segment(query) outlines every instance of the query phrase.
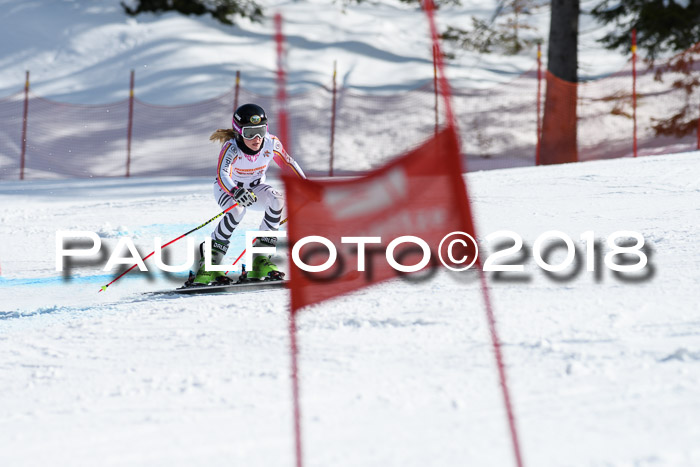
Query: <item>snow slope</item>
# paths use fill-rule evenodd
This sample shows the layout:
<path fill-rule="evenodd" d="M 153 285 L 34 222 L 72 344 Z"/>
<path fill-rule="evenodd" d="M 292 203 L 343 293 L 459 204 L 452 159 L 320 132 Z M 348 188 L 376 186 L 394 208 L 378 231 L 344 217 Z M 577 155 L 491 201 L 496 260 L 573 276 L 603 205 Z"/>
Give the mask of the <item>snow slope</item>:
<path fill-rule="evenodd" d="M 232 88 L 236 70 L 242 73 L 242 86 L 255 93 L 274 96 L 276 64 L 273 18 L 275 11 L 284 14 L 288 49 L 287 62 L 290 93 L 296 93 L 331 84 L 334 65 L 337 61 L 339 85 L 367 91 L 392 93 L 413 88 L 432 80 L 433 70 L 430 39 L 424 13 L 415 7 L 395 0 L 384 0 L 345 5 L 346 1 L 308 0 L 260 0 L 267 18 L 260 24 L 239 18 L 234 27 L 221 25 L 209 16 L 187 17 L 174 13 L 158 15 L 144 14 L 131 18 L 125 15 L 118 0 L 25 0 L 0 0 L 0 98 L 23 90 L 26 70 L 30 71 L 31 89 L 38 95 L 62 102 L 85 104 L 102 104 L 122 100 L 128 96 L 129 70 L 134 68 L 136 75 L 136 96 L 144 102 L 162 105 L 193 103 L 224 94 Z M 536 50 L 518 56 L 480 55 L 472 52 L 456 51 L 456 59 L 450 61 L 448 73 L 453 86 L 464 89 L 487 88 L 512 79 L 536 66 Z M 597 1 L 582 1 L 580 64 L 581 78 L 597 77 L 619 70 L 626 60 L 620 53 L 602 50 L 596 40 L 606 30 L 584 13 Z M 489 19 L 496 8 L 497 0 L 462 0 L 462 6 L 444 7 L 436 14 L 440 27 L 469 27 L 472 16 Z M 543 39 L 545 52 L 549 21 L 549 8 L 541 7 L 524 21 L 535 29 L 531 33 Z"/>
<path fill-rule="evenodd" d="M 124 236 L 132 237 L 144 254 L 153 250 L 153 237 L 174 238 L 219 213 L 211 197 L 211 178 L 207 177 L 0 182 L 0 466 L 89 465 L 243 465 L 247 466 L 294 465 L 287 327 L 288 297 L 285 291 L 254 292 L 241 296 L 151 297 L 147 292 L 176 286 L 160 274 L 131 273 L 102 293 L 96 292 L 114 276 L 95 265 L 74 267 L 68 281 L 55 268 L 56 230 L 92 230 L 111 248 Z M 526 466 L 700 466 L 700 395 L 699 251 L 696 231 L 700 221 L 700 152 L 667 156 L 472 173 L 466 176 L 485 255 L 490 248 L 485 235 L 505 228 L 519 233 L 526 243 L 525 274 L 489 275 Z M 302 424 L 306 466 L 514 465 L 480 292 L 474 274 L 442 274 L 430 282 L 410 284 L 397 280 L 306 310 L 300 317 Z M 206 18 L 144 15 L 131 19 L 122 14 L 118 0 L 0 0 L 0 97 L 20 91 L 29 69 L 34 93 L 56 100 L 84 104 L 113 102 L 127 97 L 128 69 L 136 69 L 137 97 L 149 103 L 168 105 L 202 101 L 230 90 L 236 69 L 243 73 L 243 87 L 265 95 L 273 94 L 275 65 L 271 20 L 257 26 L 244 20 L 231 29 Z M 289 42 L 290 92 L 300 92 L 328 82 L 336 59 L 341 85 L 374 92 L 397 92 L 431 79 L 433 73 L 424 15 L 415 8 L 391 1 L 343 7 L 341 2 L 262 1 L 270 14 L 282 10 Z M 617 230 L 636 230 L 645 237 L 651 262 L 640 276 L 618 278 L 605 268 L 557 279 L 536 268 L 531 253 L 536 237 L 554 228 L 572 236 L 582 259 L 581 233 L 592 230 L 602 240 Z M 489 87 L 533 68 L 534 54 L 508 58 L 460 53 L 447 70 L 455 87 Z M 620 69 L 625 57 L 599 50 L 594 41 L 603 29 L 582 17 L 581 71 L 590 78 Z M 438 21 L 466 24 L 471 14 L 488 16 L 496 2 L 463 1 L 464 6 L 441 10 Z M 545 39 L 549 12 L 542 8 L 531 19 Z M 171 247 L 173 264 L 184 261 L 187 251 L 182 241 Z M 231 246 L 232 256 L 242 249 L 242 229 Z M 243 228 L 256 228 L 259 217 L 247 216 Z M 191 236 L 198 242 L 212 231 L 208 226 Z"/>
<path fill-rule="evenodd" d="M 293 434 L 287 327 L 287 291 L 252 292 L 241 296 L 151 297 L 143 293 L 175 286 L 163 277 L 132 273 L 101 294 L 96 291 L 112 277 L 95 266 L 76 267 L 68 283 L 55 270 L 55 231 L 96 230 L 106 244 L 114 245 L 120 236 L 130 235 L 145 254 L 151 250 L 154 235 L 170 240 L 219 212 L 210 195 L 210 179 L 157 179 L 3 182 L 0 191 L 0 466 L 76 465 L 244 465 L 249 466 L 294 465 Z M 700 152 L 664 156 L 471 173 L 466 177 L 485 256 L 493 247 L 483 237 L 504 228 L 519 233 L 530 250 L 539 234 L 554 229 L 570 234 L 584 258 L 580 234 L 591 229 L 600 240 L 619 230 L 635 230 L 644 235 L 651 261 L 638 280 L 616 278 L 606 267 L 557 280 L 546 276 L 526 253 L 524 274 L 488 275 L 504 351 L 526 466 L 687 466 L 700 464 L 700 343 L 698 296 L 700 257 L 696 231 L 700 221 Z M 443 274 L 419 285 L 395 280 L 306 310 L 300 315 L 300 362 L 305 466 L 514 465 L 481 297 L 474 273 Z M 187 249 L 173 244 L 173 263 L 183 260 Z M 246 216 L 244 228 L 256 228 L 259 216 Z M 241 251 L 241 230 L 228 256 Z M 207 227 L 193 235 L 199 239 L 211 232 Z"/>

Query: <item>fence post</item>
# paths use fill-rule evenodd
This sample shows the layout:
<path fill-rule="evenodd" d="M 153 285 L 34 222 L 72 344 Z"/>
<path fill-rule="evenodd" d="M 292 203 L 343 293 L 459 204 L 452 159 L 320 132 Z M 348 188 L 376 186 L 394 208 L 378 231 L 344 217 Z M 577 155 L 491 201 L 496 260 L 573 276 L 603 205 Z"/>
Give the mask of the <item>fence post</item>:
<path fill-rule="evenodd" d="M 637 158 L 638 152 L 637 129 L 637 105 L 636 82 L 636 56 L 637 46 L 636 33 L 636 29 L 632 29 L 632 44 L 631 48 L 632 54 L 632 69 L 633 87 L 632 91 L 633 105 L 633 157 Z"/>
<path fill-rule="evenodd" d="M 435 100 L 434 104 L 435 112 L 435 127 L 434 131 L 436 138 L 438 133 L 439 120 L 439 116 L 438 111 L 439 113 L 438 102 L 439 102 L 438 95 L 438 86 L 437 63 L 437 48 L 434 44 L 433 49 L 433 54 L 434 76 L 434 98 Z"/>
<path fill-rule="evenodd" d="M 130 75 L 130 81 L 129 104 L 128 116 L 127 139 L 127 150 L 126 173 L 126 178 L 130 177 L 131 149 L 132 138 L 133 118 L 134 89 L 134 76 L 135 72 L 132 68 Z"/>
<path fill-rule="evenodd" d="M 332 93 L 332 106 L 330 142 L 330 149 L 329 176 L 333 177 L 334 155 L 334 148 L 335 126 L 336 119 L 337 87 L 336 81 L 337 79 L 337 61 L 334 60 L 333 70 Z"/>
<path fill-rule="evenodd" d="M 26 74 L 24 93 L 23 125 L 22 128 L 21 154 L 20 163 L 20 180 L 24 179 L 25 164 L 26 156 L 27 129 L 28 115 L 28 95 L 30 83 L 29 79 L 30 73 L 27 69 Z"/>
<path fill-rule="evenodd" d="M 542 55 L 540 42 L 537 46 L 537 84 L 536 113 L 537 117 L 536 130 L 537 141 L 536 144 L 535 165 L 540 166 L 541 137 L 542 124 L 541 115 L 541 83 L 542 79 L 541 60 Z"/>
<path fill-rule="evenodd" d="M 235 87 L 234 91 L 233 112 L 231 113 L 235 113 L 235 112 L 238 107 L 239 94 L 240 84 L 240 72 L 238 69 L 236 72 Z"/>

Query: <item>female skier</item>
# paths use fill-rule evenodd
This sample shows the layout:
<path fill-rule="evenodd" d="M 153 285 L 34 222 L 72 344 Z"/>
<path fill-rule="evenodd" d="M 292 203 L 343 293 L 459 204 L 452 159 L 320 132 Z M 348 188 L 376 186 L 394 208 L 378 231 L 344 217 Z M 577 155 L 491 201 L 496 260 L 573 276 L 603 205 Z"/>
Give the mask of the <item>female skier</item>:
<path fill-rule="evenodd" d="M 224 210 L 237 203 L 238 205 L 226 213 L 212 234 L 212 264 L 220 265 L 227 251 L 230 237 L 245 215 L 248 208 L 265 212 L 258 231 L 275 231 L 279 229 L 284 203 L 284 196 L 265 182 L 268 166 L 273 159 L 284 170 L 291 170 L 302 178 L 306 178 L 301 168 L 284 149 L 282 144 L 277 137 L 268 133 L 268 120 L 263 108 L 255 104 L 249 103 L 237 108 L 233 116 L 232 129 L 218 129 L 210 137 L 210 141 L 217 141 L 223 144 L 218 160 L 217 177 L 213 185 L 215 199 Z M 268 256 L 261 255 L 255 258 L 251 270 L 247 272 L 247 278 L 252 279 L 279 278 L 283 276 Z M 195 284 L 205 285 L 215 282 L 221 282 L 225 272 L 205 270 L 203 248 L 203 242 L 200 246 L 199 268 L 193 280 Z M 276 246 L 277 237 L 258 237 L 256 246 Z"/>

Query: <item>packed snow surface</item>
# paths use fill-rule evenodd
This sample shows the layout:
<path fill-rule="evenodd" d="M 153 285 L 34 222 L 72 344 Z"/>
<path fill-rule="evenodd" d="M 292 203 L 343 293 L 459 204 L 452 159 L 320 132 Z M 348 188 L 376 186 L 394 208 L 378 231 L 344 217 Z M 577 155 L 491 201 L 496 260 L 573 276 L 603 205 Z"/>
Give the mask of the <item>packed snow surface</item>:
<path fill-rule="evenodd" d="M 143 255 L 153 250 L 155 236 L 170 241 L 218 214 L 209 178 L 186 178 L 14 181 L 0 185 L 0 465 L 209 466 L 291 466 L 295 464 L 288 328 L 288 291 L 274 290 L 237 295 L 153 296 L 150 292 L 174 288 L 184 279 L 180 273 L 173 281 L 151 268 L 151 274 L 133 271 L 99 294 L 98 290 L 116 275 L 102 270 L 103 263 L 74 265 L 65 274 L 56 271 L 56 231 L 96 231 L 108 256 L 122 238 L 132 238 Z M 488 242 L 488 234 L 506 229 L 523 237 L 524 248 L 503 261 L 526 264 L 524 273 L 487 274 L 501 338 L 525 466 L 700 466 L 700 309 L 700 250 L 696 233 L 700 220 L 700 152 L 665 156 L 472 173 L 466 176 L 484 258 L 508 246 L 505 236 Z M 97 105 L 127 98 L 130 68 L 136 71 L 136 96 L 148 103 L 170 105 L 198 102 L 230 91 L 235 71 L 241 71 L 243 87 L 264 95 L 274 95 L 276 65 L 271 14 L 284 14 L 290 92 L 302 92 L 330 82 L 335 61 L 340 86 L 392 94 L 432 80 L 433 67 L 425 17 L 416 7 L 398 2 L 263 1 L 268 18 L 258 25 L 242 19 L 232 29 L 206 17 L 186 17 L 173 13 L 126 18 L 117 0 L 0 0 L 0 98 L 22 91 L 28 69 L 33 93 L 62 102 Z M 442 272 L 429 281 L 410 283 L 398 279 L 304 310 L 299 316 L 300 378 L 304 459 L 306 466 L 513 466 L 513 455 L 477 275 Z M 510 80 L 535 66 L 535 50 L 513 57 L 457 52 L 446 72 L 455 88 L 485 88 Z M 595 41 L 605 31 L 584 13 L 581 19 L 580 74 L 586 79 L 617 71 L 627 61 L 621 54 L 603 51 Z M 649 263 L 638 273 L 613 274 L 602 261 L 610 249 L 606 238 L 621 230 L 641 233 Z M 554 229 L 574 239 L 576 266 L 547 276 L 533 259 L 536 239 Z M 437 13 L 439 27 L 468 25 L 472 15 L 488 19 L 498 2 L 463 0 L 462 7 L 446 7 Z M 251 213 L 237 232 L 228 257 L 232 261 L 243 248 L 243 230 L 257 228 L 261 214 Z M 547 43 L 548 9 L 536 9 L 527 21 Z M 592 231 L 597 240 L 595 271 L 588 271 L 587 246 L 580 234 Z M 184 263 L 188 251 L 185 238 L 170 247 L 170 264 Z M 215 223 L 190 234 L 196 244 L 208 236 Z M 560 247 L 547 260 L 554 265 L 566 256 Z M 583 1 L 584 12 L 595 2 Z"/>
<path fill-rule="evenodd" d="M 223 295 L 175 296 L 146 294 L 177 286 L 160 274 L 130 273 L 101 293 L 97 291 L 115 275 L 94 264 L 73 266 L 68 281 L 56 269 L 55 237 L 58 230 L 96 231 L 105 246 L 113 247 L 122 236 L 132 238 L 144 255 L 152 250 L 155 236 L 169 241 L 220 212 L 211 195 L 211 179 L 161 178 L 2 182 L 0 189 L 0 466 L 86 465 L 177 465 L 294 466 L 294 446 L 288 329 L 289 299 L 286 289 Z M 487 241 L 486 235 L 506 228 L 522 236 L 526 248 L 503 261 L 526 265 L 523 273 L 487 274 L 502 343 L 525 466 L 700 466 L 700 313 L 699 309 L 700 263 L 697 230 L 700 220 L 700 152 L 674 155 L 471 173 L 466 176 L 484 259 L 506 239 Z M 299 316 L 300 376 L 304 461 L 307 466 L 505 466 L 514 462 L 480 288 L 475 273 L 442 273 L 427 282 L 410 283 L 397 279 L 303 310 Z M 602 263 L 608 235 L 620 230 L 640 232 L 650 261 L 642 271 L 617 277 Z M 559 230 L 573 238 L 580 267 L 547 276 L 533 261 L 534 240 L 546 231 Z M 589 230 L 600 240 L 596 272 L 586 271 L 586 245 L 579 236 Z M 249 213 L 227 257 L 233 260 L 243 245 L 243 230 L 257 227 L 261 214 Z M 187 252 L 183 240 L 171 246 L 171 265 L 183 262 Z M 564 260 L 563 247 L 547 258 L 552 265 Z M 212 224 L 191 235 L 198 241 L 210 234 Z"/>

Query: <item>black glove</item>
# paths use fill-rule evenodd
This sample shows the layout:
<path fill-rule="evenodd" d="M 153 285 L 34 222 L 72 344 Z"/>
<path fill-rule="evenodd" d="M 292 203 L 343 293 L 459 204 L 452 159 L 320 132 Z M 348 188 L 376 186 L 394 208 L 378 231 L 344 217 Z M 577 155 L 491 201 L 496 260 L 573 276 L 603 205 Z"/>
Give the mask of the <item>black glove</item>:
<path fill-rule="evenodd" d="M 257 201 L 257 197 L 251 190 L 241 187 L 236 189 L 233 193 L 233 198 L 240 206 L 245 207 L 249 207 Z"/>

